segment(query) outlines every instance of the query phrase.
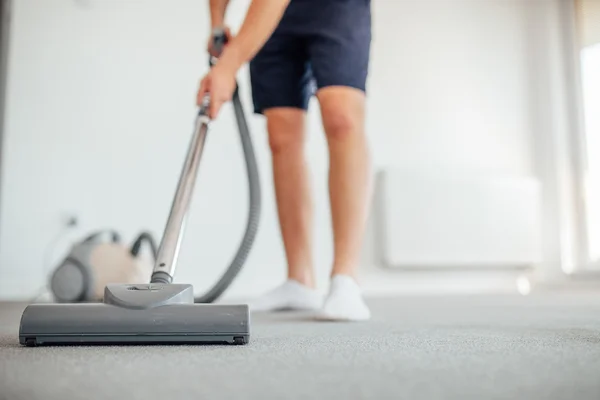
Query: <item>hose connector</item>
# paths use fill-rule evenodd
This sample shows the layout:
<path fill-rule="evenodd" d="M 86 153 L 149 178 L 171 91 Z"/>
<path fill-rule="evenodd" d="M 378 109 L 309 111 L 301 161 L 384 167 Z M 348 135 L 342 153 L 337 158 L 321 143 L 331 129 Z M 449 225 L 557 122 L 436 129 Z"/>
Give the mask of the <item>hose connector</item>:
<path fill-rule="evenodd" d="M 172 276 L 165 272 L 161 271 L 153 272 L 153 273 L 151 277 L 151 283 L 171 284 L 173 279 Z"/>

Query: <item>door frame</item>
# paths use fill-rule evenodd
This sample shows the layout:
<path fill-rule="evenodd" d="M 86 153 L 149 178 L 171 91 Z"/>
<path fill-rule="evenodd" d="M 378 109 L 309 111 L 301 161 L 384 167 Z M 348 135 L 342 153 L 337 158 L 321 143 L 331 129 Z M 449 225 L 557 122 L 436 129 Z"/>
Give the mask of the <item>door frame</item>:
<path fill-rule="evenodd" d="M 0 0 L 0 87 L 0 207 L 2 203 L 2 178 L 4 175 L 4 157 L 3 159 L 4 150 L 6 115 L 6 97 L 8 77 L 8 66 L 9 48 L 11 27 L 13 4 L 13 0 Z"/>

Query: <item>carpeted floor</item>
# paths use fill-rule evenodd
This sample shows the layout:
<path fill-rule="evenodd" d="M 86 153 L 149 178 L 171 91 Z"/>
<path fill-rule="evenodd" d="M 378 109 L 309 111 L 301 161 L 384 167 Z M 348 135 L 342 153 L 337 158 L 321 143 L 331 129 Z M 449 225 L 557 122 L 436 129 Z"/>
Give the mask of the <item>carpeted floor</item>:
<path fill-rule="evenodd" d="M 313 323 L 303 314 L 253 315 L 252 341 L 248 346 L 96 347 L 23 348 L 18 345 L 17 332 L 22 304 L 0 303 L 0 399 L 14 400 L 129 399 L 399 399 L 528 399 L 559 399 L 600 400 L 600 293 L 596 295 L 575 295 L 571 294 L 522 297 L 451 297 L 370 299 L 375 318 L 367 324 Z"/>

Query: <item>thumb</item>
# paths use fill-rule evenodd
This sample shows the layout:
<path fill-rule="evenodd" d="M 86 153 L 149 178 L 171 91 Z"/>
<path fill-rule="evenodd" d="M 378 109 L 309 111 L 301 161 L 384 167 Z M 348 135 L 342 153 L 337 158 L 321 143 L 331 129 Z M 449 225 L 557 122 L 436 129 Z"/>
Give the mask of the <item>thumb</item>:
<path fill-rule="evenodd" d="M 209 109 L 210 107 L 209 116 L 212 119 L 216 119 L 217 116 L 220 110 L 221 106 L 223 102 L 220 98 L 216 97 L 211 98 Z"/>
<path fill-rule="evenodd" d="M 210 81 L 209 76 L 206 76 L 206 77 L 202 79 L 199 90 L 198 90 L 196 102 L 197 102 L 197 106 L 201 107 L 205 96 L 210 93 Z"/>

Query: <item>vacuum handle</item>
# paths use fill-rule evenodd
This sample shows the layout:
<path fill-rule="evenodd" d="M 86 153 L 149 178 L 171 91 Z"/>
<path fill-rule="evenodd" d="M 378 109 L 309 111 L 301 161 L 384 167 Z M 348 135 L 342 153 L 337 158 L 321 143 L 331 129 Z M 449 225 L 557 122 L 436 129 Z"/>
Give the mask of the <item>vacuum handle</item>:
<path fill-rule="evenodd" d="M 226 32 L 224 28 L 215 28 L 212 32 L 213 47 L 219 55 L 221 54 L 224 48 L 227 43 L 228 39 Z"/>
<path fill-rule="evenodd" d="M 93 233 L 86 237 L 83 241 L 83 243 L 89 243 L 97 241 L 103 234 L 109 234 L 110 236 L 110 241 L 114 243 L 119 243 L 121 240 L 120 234 L 113 230 L 107 230 L 105 231 L 100 231 Z"/>
<path fill-rule="evenodd" d="M 212 55 L 209 59 L 209 64 L 211 68 L 217 63 L 219 57 L 228 41 L 228 38 L 226 32 L 223 28 L 215 28 L 212 32 L 212 49 L 216 55 Z M 198 113 L 199 117 L 207 117 L 210 103 L 210 95 L 207 93 L 204 97 Z"/>
<path fill-rule="evenodd" d="M 212 32 L 212 49 L 216 55 L 210 56 L 209 63 L 211 67 L 215 65 L 223 51 L 226 44 L 227 44 L 228 40 L 227 34 L 223 28 L 215 28 Z"/>
<path fill-rule="evenodd" d="M 130 253 L 133 257 L 137 257 L 139 254 L 143 243 L 146 242 L 150 248 L 153 257 L 156 261 L 158 250 L 156 244 L 152 235 L 148 232 L 142 232 L 133 243 L 130 249 Z"/>

